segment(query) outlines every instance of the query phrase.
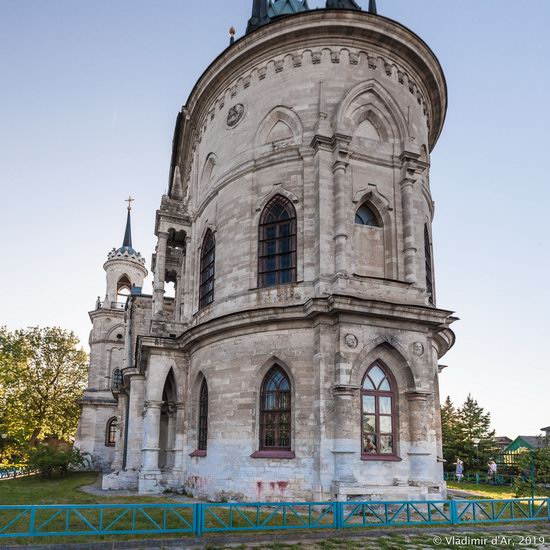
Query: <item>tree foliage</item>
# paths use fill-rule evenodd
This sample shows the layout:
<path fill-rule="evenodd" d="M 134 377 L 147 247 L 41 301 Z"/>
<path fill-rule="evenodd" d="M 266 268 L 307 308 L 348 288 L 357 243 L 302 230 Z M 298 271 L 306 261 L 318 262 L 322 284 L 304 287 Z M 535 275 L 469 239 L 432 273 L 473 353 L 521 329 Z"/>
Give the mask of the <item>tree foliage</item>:
<path fill-rule="evenodd" d="M 485 471 L 488 461 L 496 456 L 498 452 L 494 437 L 495 433 L 490 427 L 490 413 L 485 411 L 472 396 L 468 395 L 467 399 L 461 407 L 456 408 L 448 396 L 441 410 L 444 459 L 447 461 L 448 469 L 459 457 L 464 463 L 464 468 L 473 471 Z"/>
<path fill-rule="evenodd" d="M 516 463 L 517 473 L 514 484 L 515 493 L 517 497 L 536 495 L 537 485 L 541 484 L 546 485 L 550 483 L 550 443 L 547 438 L 542 437 L 540 442 L 546 446 L 529 450 L 526 449 L 525 452 L 520 453 Z"/>
<path fill-rule="evenodd" d="M 0 430 L 8 435 L 10 440 L 34 445 L 39 438 L 52 434 L 60 438 L 68 438 L 76 432 L 79 415 L 78 401 L 86 385 L 87 373 L 87 355 L 79 346 L 79 342 L 74 333 L 57 328 L 40 328 L 36 327 L 12 332 L 0 327 Z"/>

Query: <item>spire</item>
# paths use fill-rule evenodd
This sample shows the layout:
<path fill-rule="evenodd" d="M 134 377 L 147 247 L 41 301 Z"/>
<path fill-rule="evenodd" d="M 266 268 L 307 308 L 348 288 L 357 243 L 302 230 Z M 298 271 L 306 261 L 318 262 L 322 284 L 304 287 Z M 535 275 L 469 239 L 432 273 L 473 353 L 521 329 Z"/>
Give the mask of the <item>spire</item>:
<path fill-rule="evenodd" d="M 267 0 L 253 0 L 252 15 L 248 22 L 247 33 L 252 31 L 268 23 L 269 19 L 267 13 Z"/>
<path fill-rule="evenodd" d="M 355 0 L 327 0 L 326 4 L 326 8 L 331 9 L 340 9 L 357 10 L 361 10 L 360 6 L 356 2 Z"/>
<path fill-rule="evenodd" d="M 369 5 L 368 12 L 373 14 L 377 14 L 377 11 L 376 0 L 369 0 Z"/>
<path fill-rule="evenodd" d="M 132 248 L 131 225 L 131 210 L 132 206 L 131 205 L 134 200 L 130 195 L 129 198 L 124 202 L 128 202 L 127 211 L 128 209 L 126 226 L 123 243 L 122 247 Z"/>

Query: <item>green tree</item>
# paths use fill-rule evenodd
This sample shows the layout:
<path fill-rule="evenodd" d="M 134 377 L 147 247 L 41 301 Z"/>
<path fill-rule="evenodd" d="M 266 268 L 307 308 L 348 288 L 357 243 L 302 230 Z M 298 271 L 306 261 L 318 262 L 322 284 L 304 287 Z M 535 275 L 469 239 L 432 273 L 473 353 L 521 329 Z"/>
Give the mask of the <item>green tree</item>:
<path fill-rule="evenodd" d="M 451 465 L 455 463 L 459 453 L 460 445 L 460 432 L 458 412 L 448 395 L 444 404 L 441 408 L 441 420 L 443 444 L 443 457 L 445 460 L 447 465 L 447 469 L 451 470 Z"/>
<path fill-rule="evenodd" d="M 498 448 L 495 443 L 495 432 L 491 428 L 490 413 L 485 411 L 471 395 L 468 395 L 467 399 L 457 412 L 459 419 L 459 449 L 466 466 L 471 469 L 483 471 L 487 469 L 486 467 L 489 459 L 495 458 L 498 452 Z"/>
<path fill-rule="evenodd" d="M 537 496 L 537 485 L 546 485 L 550 483 L 550 446 L 543 447 L 530 450 L 525 450 L 525 452 L 520 454 L 516 465 L 518 474 L 522 474 L 516 477 L 514 485 L 515 493 L 517 497 L 528 496 Z M 543 443 L 545 438 L 540 438 Z"/>
<path fill-rule="evenodd" d="M 490 413 L 485 411 L 472 396 L 468 395 L 467 399 L 461 407 L 456 408 L 448 396 L 441 410 L 443 449 L 444 458 L 447 462 L 446 469 L 451 470 L 457 458 L 463 459 L 465 470 L 470 472 L 479 471 L 486 471 L 489 459 L 496 458 L 498 451 L 494 438 L 495 433 L 490 427 Z"/>
<path fill-rule="evenodd" d="M 41 436 L 54 435 L 60 438 L 67 438 L 74 435 L 78 424 L 79 412 L 78 402 L 86 385 L 87 373 L 87 355 L 79 346 L 79 342 L 74 333 L 57 328 L 33 328 L 11 332 L 4 328 L 0 328 L 0 400 L 1 422 L 11 440 L 34 445 Z"/>

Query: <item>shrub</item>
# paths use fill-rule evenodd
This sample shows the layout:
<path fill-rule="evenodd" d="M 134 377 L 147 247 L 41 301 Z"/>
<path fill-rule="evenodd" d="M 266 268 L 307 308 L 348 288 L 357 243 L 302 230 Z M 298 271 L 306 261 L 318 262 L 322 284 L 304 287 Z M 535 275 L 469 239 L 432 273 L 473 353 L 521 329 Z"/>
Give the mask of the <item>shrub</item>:
<path fill-rule="evenodd" d="M 40 445 L 30 453 L 28 464 L 30 469 L 38 471 L 41 476 L 45 478 L 62 477 L 66 475 L 70 469 L 76 469 L 86 465 L 86 461 L 84 457 L 77 448 L 69 451 L 58 450 L 52 447 L 44 445 Z"/>

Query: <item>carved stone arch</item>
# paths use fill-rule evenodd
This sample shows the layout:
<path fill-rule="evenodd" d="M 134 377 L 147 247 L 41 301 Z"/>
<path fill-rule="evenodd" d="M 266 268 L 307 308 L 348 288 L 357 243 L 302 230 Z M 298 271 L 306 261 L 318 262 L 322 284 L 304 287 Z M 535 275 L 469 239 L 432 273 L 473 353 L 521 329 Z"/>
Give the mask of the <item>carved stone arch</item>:
<path fill-rule="evenodd" d="M 167 359 L 166 357 L 157 355 L 150 355 L 146 379 L 146 401 L 154 401 L 161 402 L 165 385 L 168 377 L 172 370 L 176 388 L 176 401 L 177 399 L 177 387 L 181 385 L 181 381 L 179 379 L 177 365 L 173 359 Z"/>
<path fill-rule="evenodd" d="M 200 252 L 202 248 L 206 234 L 210 231 L 211 231 L 216 241 L 217 241 L 217 229 L 215 225 L 207 220 L 206 220 L 203 227 L 199 238 L 197 251 L 198 250 Z"/>
<path fill-rule="evenodd" d="M 295 111 L 285 106 L 277 106 L 270 111 L 262 121 L 259 126 L 255 136 L 254 144 L 255 158 L 263 153 L 272 151 L 273 143 L 282 142 L 288 142 L 288 146 L 298 146 L 302 144 L 303 134 L 303 125 L 301 119 Z M 286 134 L 282 132 L 288 130 Z M 282 137 L 278 138 L 279 134 Z"/>
<path fill-rule="evenodd" d="M 124 323 L 119 323 L 110 329 L 107 334 L 107 339 L 110 340 L 112 339 L 118 341 L 123 342 L 126 328 Z M 115 336 L 120 333 L 124 337 L 120 339 Z"/>
<path fill-rule="evenodd" d="M 201 186 L 206 186 L 214 178 L 215 174 L 216 167 L 218 163 L 217 156 L 213 153 L 209 153 L 205 161 L 202 169 L 200 183 L 201 181 Z"/>
<path fill-rule="evenodd" d="M 357 357 L 353 365 L 350 377 L 350 384 L 360 386 L 367 370 L 376 360 L 381 360 L 391 372 L 397 383 L 400 390 L 404 390 L 411 391 L 416 389 L 417 383 L 410 362 L 406 359 L 407 353 L 400 344 L 394 342 L 390 342 L 387 337 L 382 336 L 373 340 L 366 345 Z"/>
<path fill-rule="evenodd" d="M 278 355 L 273 354 L 266 360 L 258 370 L 255 377 L 254 388 L 258 388 L 258 391 L 265 377 L 271 368 L 275 365 L 280 366 L 285 372 L 289 379 L 291 383 L 292 393 L 292 398 L 294 399 L 295 386 L 296 384 L 294 375 L 291 368 L 287 362 Z"/>
<path fill-rule="evenodd" d="M 334 121 L 334 126 L 338 134 L 353 136 L 360 121 L 365 120 L 369 112 L 376 113 L 380 121 L 386 120 L 389 125 L 388 136 L 392 135 L 395 140 L 404 141 L 409 135 L 406 120 L 399 106 L 390 93 L 376 80 L 371 79 L 355 86 L 344 95 L 337 110 Z"/>
<path fill-rule="evenodd" d="M 296 210 L 296 206 L 300 201 L 299 197 L 290 191 L 286 189 L 281 185 L 274 185 L 272 189 L 264 196 L 259 198 L 257 204 L 256 212 L 258 213 L 258 217 L 260 216 L 264 209 L 271 200 L 278 195 L 284 197 L 290 201 Z"/>
<path fill-rule="evenodd" d="M 368 105 L 366 109 L 364 105 L 356 107 L 356 113 L 351 113 L 350 119 L 355 120 L 355 124 L 354 135 L 364 122 L 368 122 L 375 129 L 378 136 L 378 140 L 382 142 L 387 143 L 394 140 L 395 138 L 391 122 L 385 114 L 376 105 Z"/>

